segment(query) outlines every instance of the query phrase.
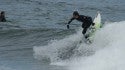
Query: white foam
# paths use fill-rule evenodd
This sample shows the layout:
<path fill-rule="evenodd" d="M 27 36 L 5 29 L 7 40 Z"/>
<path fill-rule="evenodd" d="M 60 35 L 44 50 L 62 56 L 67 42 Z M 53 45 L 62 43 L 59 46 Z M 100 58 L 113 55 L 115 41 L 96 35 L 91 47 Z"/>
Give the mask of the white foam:
<path fill-rule="evenodd" d="M 44 56 L 45 56 L 49 57 L 52 62 L 51 64 L 54 65 L 64 65 L 69 66 L 69 70 L 125 70 L 125 66 L 124 68 L 125 62 L 125 55 L 124 57 L 125 51 L 124 52 L 125 46 L 125 28 L 125 21 L 123 21 L 121 22 L 109 23 L 102 28 L 98 31 L 97 32 L 95 36 L 94 41 L 91 45 L 87 45 L 84 43 L 79 44 L 79 48 L 78 46 L 77 51 L 82 52 L 83 56 L 82 54 L 81 57 L 72 57 L 72 59 L 63 61 L 56 61 L 59 59 L 58 56 L 58 51 L 63 48 L 70 47 L 74 46 L 77 43 L 81 40 L 82 36 L 81 32 L 82 30 L 80 29 L 76 34 L 68 36 L 61 40 L 57 40 L 53 41 L 47 45 L 45 46 L 38 47 L 34 47 L 34 54 L 37 59 L 42 59 L 39 57 Z M 94 52 L 90 55 L 87 55 L 92 51 Z M 71 48 L 67 48 L 69 49 Z M 63 51 L 65 51 L 64 49 Z"/>
<path fill-rule="evenodd" d="M 81 38 L 82 40 L 81 28 L 80 31 L 79 30 L 76 34 L 72 35 L 69 36 L 64 38 L 65 39 L 57 40 L 51 40 L 49 44 L 44 46 L 38 47 L 34 47 L 33 49 L 35 53 L 34 52 L 35 58 L 40 59 L 41 59 L 46 56 L 47 57 L 49 57 L 51 61 L 55 61 L 59 59 L 58 56 L 58 51 L 59 53 L 62 49 L 63 52 L 62 48 L 67 49 L 75 45 L 76 45 L 76 42 L 77 44 L 80 40 Z"/>
<path fill-rule="evenodd" d="M 103 48 L 102 48 L 99 50 L 97 50 L 95 54 L 86 58 L 85 60 L 84 57 L 79 59 L 79 60 L 74 62 L 73 60 L 71 63 L 70 65 L 69 63 L 69 70 L 125 70 L 125 66 L 124 68 L 125 62 L 125 55 L 124 57 L 125 53 L 125 36 L 124 38 L 125 32 L 125 21 L 121 21 L 123 22 L 116 22 L 112 24 L 109 24 L 107 25 L 98 32 L 97 33 L 95 39 L 95 43 L 93 43 L 97 46 L 95 47 L 102 47 L 101 45 L 102 43 L 105 43 L 105 44 L 102 45 L 104 45 Z M 97 44 L 101 42 L 100 46 L 96 45 Z M 106 43 L 107 42 L 107 45 Z"/>

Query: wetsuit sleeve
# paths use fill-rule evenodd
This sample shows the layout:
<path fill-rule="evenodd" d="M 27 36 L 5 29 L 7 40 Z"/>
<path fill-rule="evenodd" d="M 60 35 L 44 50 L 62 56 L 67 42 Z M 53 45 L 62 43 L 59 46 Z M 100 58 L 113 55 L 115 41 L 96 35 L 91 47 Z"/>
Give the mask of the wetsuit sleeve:
<path fill-rule="evenodd" d="M 76 18 L 71 18 L 69 22 L 67 23 L 69 24 Z"/>

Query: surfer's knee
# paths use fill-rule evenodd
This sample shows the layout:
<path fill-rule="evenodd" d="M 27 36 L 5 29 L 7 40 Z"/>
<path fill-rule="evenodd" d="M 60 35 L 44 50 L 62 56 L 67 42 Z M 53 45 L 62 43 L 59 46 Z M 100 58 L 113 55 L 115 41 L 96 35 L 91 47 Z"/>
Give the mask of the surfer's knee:
<path fill-rule="evenodd" d="M 83 31 L 81 32 L 84 34 L 85 34 L 88 28 L 89 27 L 84 27 Z"/>
<path fill-rule="evenodd" d="M 96 23 L 92 23 L 93 27 L 95 24 Z"/>
<path fill-rule="evenodd" d="M 82 32 L 83 35 L 85 35 L 86 31 L 85 32 L 85 28 Z"/>

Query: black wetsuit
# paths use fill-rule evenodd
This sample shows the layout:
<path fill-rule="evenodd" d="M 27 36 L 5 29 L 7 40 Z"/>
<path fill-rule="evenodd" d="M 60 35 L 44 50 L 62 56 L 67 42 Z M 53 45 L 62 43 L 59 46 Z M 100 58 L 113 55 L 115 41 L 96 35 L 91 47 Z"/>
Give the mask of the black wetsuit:
<path fill-rule="evenodd" d="M 83 30 L 82 33 L 85 34 L 87 30 L 90 26 L 91 24 L 94 25 L 94 24 L 91 17 L 82 15 L 78 15 L 80 16 L 76 19 L 76 18 L 71 18 L 71 20 L 67 23 L 70 24 L 74 19 L 75 21 L 75 19 L 81 22 L 82 22 L 82 26 Z"/>
<path fill-rule="evenodd" d="M 5 16 L 1 15 L 0 16 L 0 22 L 6 22 Z"/>

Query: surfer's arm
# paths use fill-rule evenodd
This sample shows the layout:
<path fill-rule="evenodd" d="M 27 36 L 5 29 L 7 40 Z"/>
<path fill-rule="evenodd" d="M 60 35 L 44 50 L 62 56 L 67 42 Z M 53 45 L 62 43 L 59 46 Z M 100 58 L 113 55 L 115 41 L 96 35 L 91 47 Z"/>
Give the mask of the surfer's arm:
<path fill-rule="evenodd" d="M 71 18 L 67 25 L 68 30 L 69 28 L 69 24 L 76 18 Z"/>
<path fill-rule="evenodd" d="M 71 18 L 69 22 L 67 23 L 69 24 L 76 18 Z"/>

